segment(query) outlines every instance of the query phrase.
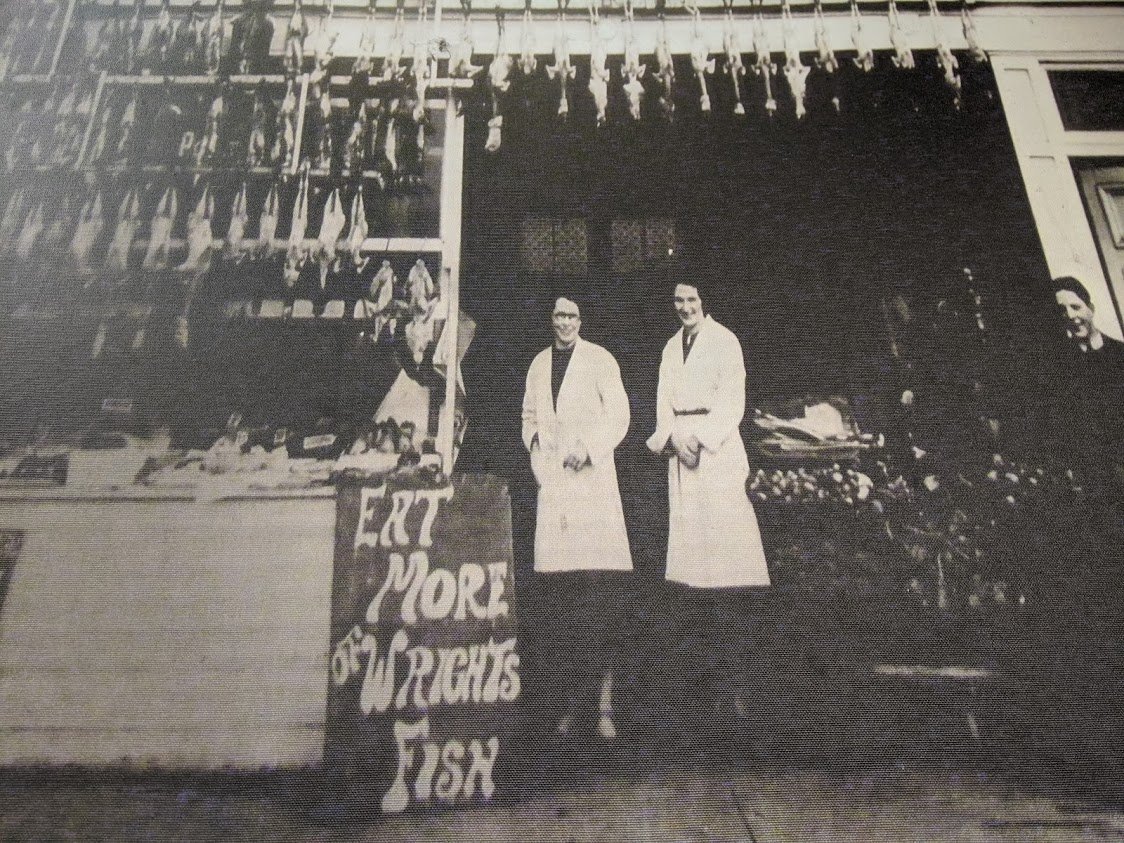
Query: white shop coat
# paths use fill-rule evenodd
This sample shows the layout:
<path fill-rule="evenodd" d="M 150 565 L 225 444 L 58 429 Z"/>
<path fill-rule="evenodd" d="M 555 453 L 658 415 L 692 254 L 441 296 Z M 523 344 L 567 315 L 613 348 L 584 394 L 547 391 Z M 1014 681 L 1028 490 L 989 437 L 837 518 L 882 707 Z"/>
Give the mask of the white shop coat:
<path fill-rule="evenodd" d="M 669 458 L 669 533 L 666 579 L 691 586 L 705 588 L 768 586 L 770 582 L 756 517 L 747 495 L 748 460 L 739 429 L 745 407 L 745 370 L 740 342 L 734 334 L 707 315 L 686 361 L 683 357 L 682 329 L 670 338 L 662 353 L 657 400 L 657 426 L 647 445 L 658 452 L 669 443 L 672 433 L 694 434 L 702 444 L 699 464 L 694 470 L 683 465 L 676 455 Z"/>
<path fill-rule="evenodd" d="M 539 484 L 537 508 L 534 568 L 537 572 L 588 570 L 632 570 L 632 563 L 615 469 L 614 450 L 624 438 L 630 422 L 630 409 L 616 360 L 604 348 L 578 338 L 560 388 L 555 412 L 551 386 L 553 346 L 537 354 L 528 372 L 522 412 L 522 440 L 530 452 L 532 469 Z M 577 442 L 583 444 L 592 462 L 580 471 L 564 468 L 563 461 Z"/>

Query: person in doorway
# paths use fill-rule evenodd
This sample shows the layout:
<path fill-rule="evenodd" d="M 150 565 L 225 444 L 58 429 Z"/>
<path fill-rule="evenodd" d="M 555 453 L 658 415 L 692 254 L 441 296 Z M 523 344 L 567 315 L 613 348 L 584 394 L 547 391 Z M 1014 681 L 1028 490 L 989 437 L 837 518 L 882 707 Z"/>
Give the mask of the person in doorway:
<path fill-rule="evenodd" d="M 674 305 L 682 327 L 664 346 L 659 372 L 656 429 L 646 443 L 651 452 L 668 456 L 669 524 L 666 577 L 681 600 L 708 605 L 711 613 L 709 636 L 704 635 L 713 674 L 709 684 L 729 683 L 727 693 L 715 695 L 718 701 L 731 701 L 738 716 L 746 716 L 744 692 L 747 685 L 751 611 L 746 599 L 747 589 L 771 585 L 758 524 L 745 488 L 750 468 L 739 428 L 745 409 L 745 367 L 738 337 L 707 314 L 697 284 L 677 283 L 674 287 Z"/>
<path fill-rule="evenodd" d="M 579 305 L 570 297 L 556 299 L 551 317 L 555 342 L 535 357 L 528 372 L 522 410 L 522 433 L 538 488 L 533 570 L 546 578 L 551 600 L 550 615 L 559 622 L 552 642 L 563 649 L 559 663 L 565 671 L 567 707 L 556 727 L 560 734 L 568 733 L 586 697 L 597 696 L 598 732 L 607 741 L 617 736 L 612 707 L 614 614 L 619 611 L 620 572 L 633 570 L 613 454 L 629 428 L 630 411 L 618 364 L 607 350 L 580 337 L 581 319 Z"/>
<path fill-rule="evenodd" d="M 1059 379 L 1052 389 L 1052 427 L 1053 449 L 1067 456 L 1093 486 L 1093 495 L 1110 504 L 1114 514 L 1124 487 L 1124 344 L 1102 333 L 1094 322 L 1095 310 L 1090 293 L 1082 282 L 1070 275 L 1053 280 L 1054 298 L 1071 348 L 1060 362 Z"/>

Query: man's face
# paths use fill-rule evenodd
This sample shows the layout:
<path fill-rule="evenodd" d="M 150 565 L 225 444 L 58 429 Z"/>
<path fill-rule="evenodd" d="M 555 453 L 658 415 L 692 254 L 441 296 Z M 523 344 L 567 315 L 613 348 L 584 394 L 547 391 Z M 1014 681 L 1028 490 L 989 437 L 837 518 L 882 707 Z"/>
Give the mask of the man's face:
<path fill-rule="evenodd" d="M 578 339 L 581 323 L 580 312 L 577 304 L 565 298 L 559 298 L 556 302 L 552 314 L 552 325 L 556 340 L 556 345 L 560 348 L 568 348 L 573 346 Z"/>
<path fill-rule="evenodd" d="M 1084 341 L 1089 339 L 1093 330 L 1093 309 L 1087 304 L 1075 293 L 1069 290 L 1061 290 L 1056 293 L 1056 301 L 1064 321 L 1068 335 L 1078 341 Z"/>
<path fill-rule="evenodd" d="M 674 301 L 677 314 L 684 327 L 688 332 L 692 332 L 700 326 L 704 318 L 702 305 L 697 288 L 686 284 L 679 284 L 675 286 Z"/>

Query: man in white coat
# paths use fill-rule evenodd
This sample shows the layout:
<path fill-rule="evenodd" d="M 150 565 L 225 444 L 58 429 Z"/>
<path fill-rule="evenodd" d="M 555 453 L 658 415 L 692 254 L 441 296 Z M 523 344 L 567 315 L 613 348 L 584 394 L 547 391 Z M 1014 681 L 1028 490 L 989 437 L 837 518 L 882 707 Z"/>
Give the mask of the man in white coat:
<path fill-rule="evenodd" d="M 739 715 L 744 713 L 743 689 L 747 673 L 750 609 L 744 597 L 745 588 L 769 586 L 770 580 L 756 516 L 747 495 L 748 459 L 739 429 L 745 410 L 745 368 L 741 344 L 733 333 L 705 313 L 697 286 L 681 283 L 674 286 L 674 306 L 682 326 L 664 346 L 659 372 L 656 430 L 646 442 L 652 452 L 668 456 L 669 522 L 666 580 L 684 587 L 679 595 L 697 604 L 701 595 L 709 606 L 709 630 L 702 630 L 710 652 L 706 654 L 717 674 L 711 682 L 731 683 L 733 703 Z"/>
<path fill-rule="evenodd" d="M 620 605 L 613 595 L 620 572 L 633 570 L 613 454 L 628 430 L 631 412 L 616 360 L 603 348 L 580 338 L 581 318 L 578 305 L 569 298 L 558 298 L 552 312 L 554 343 L 536 356 L 528 372 L 522 410 L 522 436 L 538 486 L 534 571 L 549 578 L 551 614 L 559 622 L 554 644 L 563 650 L 558 661 L 570 671 L 566 681 L 568 706 L 558 725 L 559 733 L 568 733 L 580 700 L 600 680 L 598 733 L 608 740 L 617 734 L 612 718 L 612 617 Z"/>

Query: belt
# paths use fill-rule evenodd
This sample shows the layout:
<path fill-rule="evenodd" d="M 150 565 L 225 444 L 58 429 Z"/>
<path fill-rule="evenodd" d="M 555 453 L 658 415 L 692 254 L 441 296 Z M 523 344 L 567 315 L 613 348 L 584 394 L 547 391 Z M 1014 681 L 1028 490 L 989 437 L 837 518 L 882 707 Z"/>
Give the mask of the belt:
<path fill-rule="evenodd" d="M 681 410 L 673 410 L 675 416 L 695 416 L 706 415 L 710 413 L 710 410 L 705 408 L 695 408 L 697 409 Z"/>

